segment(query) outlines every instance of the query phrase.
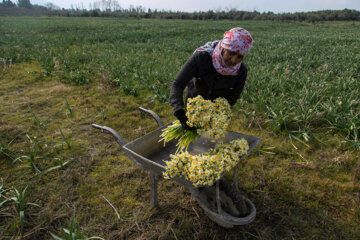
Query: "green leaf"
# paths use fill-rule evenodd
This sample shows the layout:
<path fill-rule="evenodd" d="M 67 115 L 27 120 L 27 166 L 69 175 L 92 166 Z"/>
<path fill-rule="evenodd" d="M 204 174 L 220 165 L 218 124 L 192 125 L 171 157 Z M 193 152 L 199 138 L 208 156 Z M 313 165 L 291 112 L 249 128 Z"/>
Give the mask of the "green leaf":
<path fill-rule="evenodd" d="M 22 233 L 24 222 L 24 220 L 25 216 L 24 211 L 20 211 L 20 219 L 21 233 Z"/>
<path fill-rule="evenodd" d="M 38 174 L 37 175 L 37 176 L 41 176 L 47 173 L 60 168 L 63 166 L 60 165 L 56 165 L 58 166 L 54 166 L 47 169 L 43 171 Z"/>
<path fill-rule="evenodd" d="M 49 232 L 52 237 L 57 240 L 64 240 L 64 239 L 56 235 L 51 232 Z"/>
<path fill-rule="evenodd" d="M 36 206 L 37 207 L 41 207 L 41 206 L 35 203 L 25 203 L 28 205 Z"/>
<path fill-rule="evenodd" d="M 8 199 L 4 200 L 4 201 L 0 203 L 0 207 L 1 207 L 7 202 L 11 200 L 9 199 Z"/>
<path fill-rule="evenodd" d="M 23 155 L 25 156 L 16 157 L 18 158 L 14 159 L 12 163 L 16 163 L 17 161 L 21 161 L 22 158 L 29 158 L 29 156 Z"/>

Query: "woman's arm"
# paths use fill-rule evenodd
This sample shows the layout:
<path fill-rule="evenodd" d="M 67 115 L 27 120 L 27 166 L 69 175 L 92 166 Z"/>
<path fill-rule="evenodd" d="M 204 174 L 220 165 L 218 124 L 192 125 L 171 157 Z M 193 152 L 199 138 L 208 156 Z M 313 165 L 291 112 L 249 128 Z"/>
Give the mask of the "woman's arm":
<path fill-rule="evenodd" d="M 175 114 L 178 110 L 185 108 L 184 107 L 183 94 L 184 90 L 188 83 L 195 75 L 197 70 L 197 66 L 196 59 L 198 54 L 196 53 L 191 56 L 183 66 L 182 68 L 174 80 L 171 87 L 170 96 L 170 103 L 172 106 Z"/>

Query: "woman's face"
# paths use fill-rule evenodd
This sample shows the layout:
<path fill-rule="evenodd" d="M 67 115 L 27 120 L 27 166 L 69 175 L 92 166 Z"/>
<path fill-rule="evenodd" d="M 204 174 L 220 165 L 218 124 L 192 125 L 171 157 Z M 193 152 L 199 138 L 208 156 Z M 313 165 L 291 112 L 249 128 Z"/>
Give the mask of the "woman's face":
<path fill-rule="evenodd" d="M 222 56 L 226 66 L 229 67 L 235 66 L 235 65 L 239 63 L 243 60 L 244 56 L 238 53 L 230 51 L 230 50 L 224 48 L 222 52 Z"/>

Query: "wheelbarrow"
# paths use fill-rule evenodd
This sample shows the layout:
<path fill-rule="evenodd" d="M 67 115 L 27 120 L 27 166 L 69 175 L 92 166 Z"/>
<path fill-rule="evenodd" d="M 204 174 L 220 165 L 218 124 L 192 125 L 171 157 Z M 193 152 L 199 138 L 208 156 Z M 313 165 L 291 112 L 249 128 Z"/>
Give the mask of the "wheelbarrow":
<path fill-rule="evenodd" d="M 183 177 L 174 177 L 172 179 L 186 187 L 199 204 L 209 218 L 221 226 L 227 228 L 231 228 L 237 225 L 242 225 L 247 224 L 253 221 L 256 215 L 256 209 L 253 203 L 247 198 L 239 193 L 238 189 L 236 165 L 233 169 L 233 184 L 229 183 L 223 176 L 212 186 L 206 186 L 194 187 L 192 183 Z M 100 129 L 104 132 L 112 135 L 128 156 L 135 164 L 144 169 L 150 171 L 150 205 L 154 207 L 158 206 L 157 191 L 158 180 L 161 178 L 166 166 L 166 161 L 170 160 L 170 154 L 174 154 L 177 149 L 177 140 L 173 140 L 165 144 L 160 141 L 162 130 L 169 126 L 171 123 L 165 125 L 157 114 L 150 110 L 140 107 L 139 109 L 154 118 L 158 124 L 159 128 L 147 134 L 128 143 L 113 129 L 109 127 L 92 124 L 92 127 Z M 207 152 L 212 147 L 217 143 L 206 137 L 202 136 L 189 145 L 188 152 L 193 155 Z M 235 132 L 228 131 L 222 141 L 225 142 L 240 138 L 244 138 L 248 141 L 249 147 L 248 153 L 242 156 L 241 159 L 251 152 L 261 140 L 260 138 Z"/>

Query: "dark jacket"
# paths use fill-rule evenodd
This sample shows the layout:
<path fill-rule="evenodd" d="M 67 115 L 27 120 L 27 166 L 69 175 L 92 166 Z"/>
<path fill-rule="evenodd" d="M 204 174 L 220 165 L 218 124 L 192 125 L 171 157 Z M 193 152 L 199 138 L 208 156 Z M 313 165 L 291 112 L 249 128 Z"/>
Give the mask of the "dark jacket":
<path fill-rule="evenodd" d="M 197 51 L 190 57 L 174 80 L 171 88 L 170 97 L 170 102 L 175 112 L 180 109 L 184 109 L 183 94 L 186 85 L 187 87 L 186 99 L 190 97 L 191 98 L 200 95 L 205 99 L 212 100 L 221 97 L 226 98 L 231 106 L 235 104 L 243 89 L 247 75 L 247 69 L 244 63 L 241 63 L 241 66 L 237 75 L 220 75 L 215 69 L 212 63 L 212 57 L 207 51 Z"/>

